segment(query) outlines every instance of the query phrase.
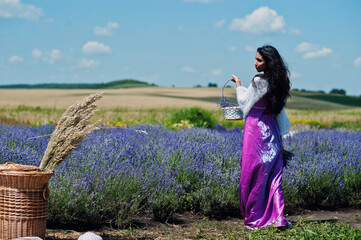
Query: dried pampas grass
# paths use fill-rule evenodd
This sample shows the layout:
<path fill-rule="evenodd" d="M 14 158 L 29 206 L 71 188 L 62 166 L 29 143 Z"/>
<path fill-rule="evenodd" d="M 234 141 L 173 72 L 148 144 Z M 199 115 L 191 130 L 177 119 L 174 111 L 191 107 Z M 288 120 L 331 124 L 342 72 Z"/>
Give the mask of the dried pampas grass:
<path fill-rule="evenodd" d="M 98 128 L 95 124 L 90 124 L 89 121 L 96 111 L 96 106 L 94 103 L 102 97 L 103 92 L 98 92 L 83 99 L 68 107 L 68 108 L 61 117 L 55 130 L 52 134 L 46 150 L 39 167 L 41 171 L 48 172 L 54 171 L 54 170 L 70 153 L 82 140 L 85 136 Z"/>

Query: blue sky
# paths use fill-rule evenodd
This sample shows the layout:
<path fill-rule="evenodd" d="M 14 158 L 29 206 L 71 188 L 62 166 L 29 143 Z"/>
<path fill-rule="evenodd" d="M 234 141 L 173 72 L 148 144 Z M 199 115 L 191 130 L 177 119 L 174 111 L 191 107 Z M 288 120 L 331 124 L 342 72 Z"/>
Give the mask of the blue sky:
<path fill-rule="evenodd" d="M 348 95 L 361 95 L 361 0 L 355 0 L 305 0 L 301 1 L 277 0 L 132 0 L 109 0 L 105 1 L 83 0 L 0 0 L 0 84 L 34 83 L 97 83 L 130 78 L 164 86 L 191 87 L 198 85 L 207 86 L 209 82 L 216 83 L 221 86 L 235 73 L 247 86 L 256 73 L 253 63 L 257 47 L 267 44 L 275 46 L 288 64 L 291 72 L 292 88 L 329 91 L 334 88 L 344 88 Z"/>

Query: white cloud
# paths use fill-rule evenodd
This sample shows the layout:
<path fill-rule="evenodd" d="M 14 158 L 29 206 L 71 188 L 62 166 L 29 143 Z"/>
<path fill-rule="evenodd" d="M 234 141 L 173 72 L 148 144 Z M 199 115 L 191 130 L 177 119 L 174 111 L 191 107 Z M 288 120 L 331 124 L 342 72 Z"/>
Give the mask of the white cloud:
<path fill-rule="evenodd" d="M 61 55 L 61 51 L 57 49 L 54 49 L 50 52 L 49 57 L 49 61 L 48 59 L 49 63 L 51 63 L 52 64 L 56 62 L 60 59 L 62 54 Z"/>
<path fill-rule="evenodd" d="M 33 49 L 32 51 L 32 55 L 36 58 L 40 58 L 42 55 L 42 51 L 38 49 Z"/>
<path fill-rule="evenodd" d="M 202 73 L 201 76 L 206 77 L 215 77 L 220 76 L 223 72 L 223 70 L 219 68 L 220 69 L 210 69 L 212 70 L 208 73 Z"/>
<path fill-rule="evenodd" d="M 61 59 L 62 55 L 61 51 L 57 49 L 54 49 L 49 52 L 45 53 L 42 58 L 42 60 L 51 64 L 53 64 L 57 62 Z M 40 49 L 39 51 L 41 52 Z M 34 52 L 33 55 L 34 57 Z"/>
<path fill-rule="evenodd" d="M 218 76 L 222 74 L 222 69 L 212 69 L 211 71 L 211 75 L 216 76 Z"/>
<path fill-rule="evenodd" d="M 246 51 L 251 52 L 255 52 L 256 50 L 254 47 L 247 45 L 245 48 Z"/>
<path fill-rule="evenodd" d="M 22 62 L 25 60 L 21 57 L 16 55 L 12 56 L 11 56 L 8 61 L 12 63 L 17 63 Z"/>
<path fill-rule="evenodd" d="M 301 35 L 301 31 L 297 29 L 291 27 L 290 29 L 289 27 L 289 33 L 293 35 Z"/>
<path fill-rule="evenodd" d="M 32 52 L 33 57 L 37 59 L 40 59 L 48 63 L 53 64 L 57 62 L 62 58 L 62 54 L 60 50 L 56 49 L 51 50 L 50 52 L 48 51 L 44 52 L 38 49 L 33 49 Z"/>
<path fill-rule="evenodd" d="M 213 26 L 217 28 L 222 28 L 225 24 L 226 21 L 223 19 L 221 20 L 220 20 L 214 23 Z"/>
<path fill-rule="evenodd" d="M 186 67 L 182 67 L 181 71 L 184 72 L 193 73 L 195 73 L 198 72 L 194 69 L 190 67 L 184 66 Z"/>
<path fill-rule="evenodd" d="M 359 57 L 354 60 L 354 65 L 357 67 L 361 67 L 361 57 Z"/>
<path fill-rule="evenodd" d="M 55 20 L 51 18 L 47 18 L 47 19 L 43 21 L 49 23 L 54 23 L 55 21 Z"/>
<path fill-rule="evenodd" d="M 183 31 L 185 29 L 183 25 L 179 25 L 177 28 L 178 31 Z"/>
<path fill-rule="evenodd" d="M 86 43 L 82 48 L 83 53 L 88 54 L 101 54 L 110 53 L 111 51 L 110 47 L 98 42 L 94 41 L 90 41 Z"/>
<path fill-rule="evenodd" d="M 39 19 L 43 12 L 41 8 L 38 8 L 33 5 L 27 4 L 22 3 L 20 0 L 0 0 L 0 18 L 22 18 L 31 20 L 35 20 Z"/>
<path fill-rule="evenodd" d="M 317 51 L 320 47 L 320 46 L 315 44 L 304 42 L 300 44 L 296 47 L 295 51 L 296 50 L 298 52 L 304 52 Z"/>
<path fill-rule="evenodd" d="M 271 33 L 284 32 L 285 21 L 284 21 L 283 17 L 278 15 L 276 11 L 269 8 L 270 7 L 264 6 L 266 7 L 261 7 L 255 10 L 250 14 L 245 16 L 245 18 L 237 18 L 233 19 L 229 30 L 234 30 L 256 34 L 266 34 Z"/>
<path fill-rule="evenodd" d="M 301 74 L 300 74 L 296 72 L 291 72 L 290 74 L 291 78 L 297 78 L 301 77 Z"/>
<path fill-rule="evenodd" d="M 101 63 L 98 61 L 96 61 L 92 59 L 82 59 L 79 63 L 78 67 L 81 68 L 89 68 L 98 66 Z"/>
<path fill-rule="evenodd" d="M 104 27 L 99 27 L 99 26 L 94 28 L 93 32 L 97 35 L 109 36 L 113 35 L 115 29 L 117 29 L 119 25 L 115 22 L 108 22 L 106 26 Z"/>
<path fill-rule="evenodd" d="M 324 58 L 330 55 L 333 51 L 332 49 L 325 47 L 320 46 L 316 44 L 304 42 L 297 46 L 295 50 L 298 52 L 300 52 L 304 53 L 303 58 L 305 59 L 320 58 Z"/>
<path fill-rule="evenodd" d="M 228 48 L 229 51 L 233 51 L 232 52 L 237 50 L 238 49 L 234 46 L 232 46 Z"/>
<path fill-rule="evenodd" d="M 305 53 L 303 56 L 303 58 L 307 59 L 316 58 L 322 58 L 326 57 L 332 53 L 333 52 L 332 49 L 324 47 L 316 51 L 310 52 Z"/>

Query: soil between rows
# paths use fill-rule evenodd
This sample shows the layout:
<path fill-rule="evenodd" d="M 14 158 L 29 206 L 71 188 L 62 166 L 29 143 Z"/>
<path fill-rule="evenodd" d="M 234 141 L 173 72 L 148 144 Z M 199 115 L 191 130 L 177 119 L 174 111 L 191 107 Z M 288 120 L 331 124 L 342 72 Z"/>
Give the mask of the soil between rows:
<path fill-rule="evenodd" d="M 184 213 L 182 214 L 174 214 L 173 219 L 165 223 L 159 223 L 147 218 L 143 218 L 140 225 L 129 229 L 124 229 L 120 230 L 116 229 L 89 230 L 80 232 L 75 230 L 53 229 L 47 229 L 46 236 L 46 240 L 61 240 L 76 239 L 81 235 L 88 231 L 93 232 L 103 237 L 104 240 L 111 239 L 111 240 L 122 239 L 194 239 L 202 235 L 207 235 L 207 237 L 216 238 L 225 232 L 232 233 L 244 229 L 243 219 L 239 218 L 228 218 L 220 221 L 214 220 L 210 220 L 204 216 L 191 213 Z M 320 210 L 315 211 L 311 210 L 301 210 L 296 214 L 287 216 L 287 219 L 293 224 L 301 220 L 305 222 L 309 221 L 324 222 L 343 222 L 348 224 L 354 228 L 361 229 L 361 209 L 340 209 L 336 211 Z"/>

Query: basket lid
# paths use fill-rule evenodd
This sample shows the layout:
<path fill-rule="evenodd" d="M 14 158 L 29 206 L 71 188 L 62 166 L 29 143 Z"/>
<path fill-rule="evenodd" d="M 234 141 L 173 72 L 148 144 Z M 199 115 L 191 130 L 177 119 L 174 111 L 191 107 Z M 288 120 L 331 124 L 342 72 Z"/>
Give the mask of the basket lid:
<path fill-rule="evenodd" d="M 40 171 L 39 167 L 35 166 L 27 165 L 18 164 L 11 162 L 7 162 L 4 164 L 0 164 L 0 172 L 5 171 L 11 171 L 28 172 L 38 172 Z"/>

